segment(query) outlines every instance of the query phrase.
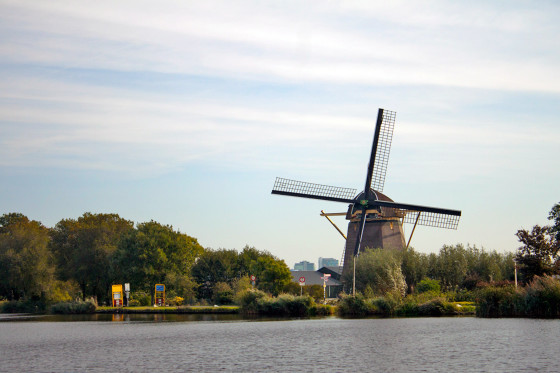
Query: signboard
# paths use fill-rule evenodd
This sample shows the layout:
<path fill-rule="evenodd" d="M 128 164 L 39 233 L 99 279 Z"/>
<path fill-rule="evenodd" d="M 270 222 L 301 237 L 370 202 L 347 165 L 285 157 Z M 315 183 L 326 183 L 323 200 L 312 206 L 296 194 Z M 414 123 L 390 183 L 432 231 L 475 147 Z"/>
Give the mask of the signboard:
<path fill-rule="evenodd" d="M 252 287 L 254 287 L 256 282 L 256 276 L 254 275 L 252 275 L 250 276 Z"/>
<path fill-rule="evenodd" d="M 161 306 L 165 305 L 165 285 L 163 284 L 156 284 L 155 287 L 155 305 L 157 306 Z"/>
<path fill-rule="evenodd" d="M 122 307 L 123 305 L 123 300 L 122 302 L 123 296 L 123 292 L 122 285 L 118 284 L 119 285 L 112 285 L 112 303 L 113 307 Z"/>
<path fill-rule="evenodd" d="M 305 284 L 305 278 L 306 277 L 302 276 L 299 278 L 299 282 L 301 286 L 304 286 Z"/>
<path fill-rule="evenodd" d="M 124 302 L 124 306 L 127 307 L 129 306 L 130 292 L 130 283 L 125 283 L 124 286 L 125 293 Z"/>

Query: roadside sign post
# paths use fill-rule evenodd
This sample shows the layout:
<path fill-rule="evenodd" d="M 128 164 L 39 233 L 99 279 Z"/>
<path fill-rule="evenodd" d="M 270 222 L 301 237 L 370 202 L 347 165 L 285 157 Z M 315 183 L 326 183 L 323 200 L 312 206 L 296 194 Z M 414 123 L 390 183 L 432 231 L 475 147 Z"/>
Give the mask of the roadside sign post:
<path fill-rule="evenodd" d="M 250 277 L 251 279 L 252 287 L 254 288 L 256 281 L 256 277 L 255 275 L 251 275 Z"/>
<path fill-rule="evenodd" d="M 302 275 L 299 279 L 300 288 L 301 292 L 300 290 L 300 296 L 302 296 L 303 290 L 303 286 L 305 286 L 305 277 L 303 276 Z"/>
<path fill-rule="evenodd" d="M 331 274 L 325 274 L 320 278 L 323 279 L 324 298 L 324 304 L 326 304 L 326 283 L 331 276 Z M 330 294 L 330 288 L 329 290 L 329 296 Z"/>
<path fill-rule="evenodd" d="M 123 305 L 123 295 L 122 286 L 123 285 L 120 284 L 116 285 L 112 285 L 112 306 L 115 307 L 122 307 Z"/>
<path fill-rule="evenodd" d="M 130 290 L 130 285 L 129 283 L 125 283 L 124 285 L 125 295 L 125 306 L 127 307 L 129 306 Z"/>
<path fill-rule="evenodd" d="M 165 285 L 163 284 L 156 284 L 155 287 L 155 306 L 161 306 L 165 305 Z"/>

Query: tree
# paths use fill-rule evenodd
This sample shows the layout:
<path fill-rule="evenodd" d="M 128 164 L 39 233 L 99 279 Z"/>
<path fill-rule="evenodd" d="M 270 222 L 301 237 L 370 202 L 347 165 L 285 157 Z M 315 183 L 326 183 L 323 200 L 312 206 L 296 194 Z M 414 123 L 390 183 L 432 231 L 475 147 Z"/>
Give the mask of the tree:
<path fill-rule="evenodd" d="M 215 299 L 214 291 L 217 283 L 224 282 L 233 287 L 235 280 L 250 275 L 255 275 L 257 278 L 257 288 L 264 291 L 277 295 L 292 281 L 291 273 L 284 261 L 280 260 L 269 253 L 265 251 L 260 251 L 253 247 L 245 246 L 243 250 L 239 253 L 235 250 L 206 250 L 197 261 L 192 270 L 192 276 L 199 285 L 199 297 L 205 299 Z"/>
<path fill-rule="evenodd" d="M 519 230 L 516 234 L 519 240 L 524 245 L 517 249 L 516 262 L 521 265 L 520 270 L 526 283 L 533 279 L 534 276 L 550 275 L 558 271 L 559 257 L 559 242 L 555 239 L 551 227 L 535 225 L 531 232 L 524 230 Z"/>
<path fill-rule="evenodd" d="M 31 221 L 25 216 L 19 213 L 11 213 L 0 216 L 0 295 L 9 299 L 18 299 L 23 297 L 36 298 L 46 294 L 54 280 L 54 265 L 51 254 L 48 248 L 49 230 L 37 221 Z"/>
<path fill-rule="evenodd" d="M 402 271 L 400 254 L 398 251 L 383 249 L 367 249 L 356 258 L 356 290 L 363 293 L 369 288 L 376 295 L 384 295 L 388 293 L 397 293 L 404 296 L 406 289 L 406 283 Z M 353 278 L 353 274 L 347 273 L 344 278 L 345 283 L 352 283 Z"/>
<path fill-rule="evenodd" d="M 428 259 L 426 255 L 415 251 L 413 248 L 408 248 L 403 251 L 402 256 L 402 263 L 401 268 L 406 282 L 408 286 L 408 292 L 413 293 L 416 285 L 427 275 L 428 265 Z"/>
<path fill-rule="evenodd" d="M 557 245 L 560 241 L 560 202 L 554 205 L 549 213 L 549 215 L 548 219 L 553 221 L 554 223 L 550 228 L 550 233 L 554 235 Z"/>
<path fill-rule="evenodd" d="M 84 299 L 88 296 L 95 296 L 100 301 L 105 300 L 108 296 L 110 286 L 115 277 L 112 267 L 112 257 L 122 236 L 133 228 L 133 222 L 122 218 L 115 214 L 94 214 L 87 212 L 76 220 L 70 219 L 61 220 L 51 231 L 51 247 L 58 264 L 59 275 L 62 280 L 75 280 L 79 285 Z"/>
<path fill-rule="evenodd" d="M 130 286 L 153 294 L 155 284 L 169 281 L 171 285 L 182 277 L 186 284 L 192 267 L 196 259 L 203 253 L 204 249 L 195 238 L 173 230 L 173 226 L 163 225 L 154 221 L 138 224 L 137 228 L 127 232 L 120 241 L 114 259 L 114 265 L 120 281 L 132 283 Z"/>
<path fill-rule="evenodd" d="M 234 250 L 229 250 L 221 249 L 219 250 L 205 250 L 193 266 L 191 272 L 194 281 L 199 284 L 198 292 L 201 299 L 214 299 L 214 289 L 216 285 L 221 282 L 231 285 L 234 279 L 242 276 L 237 270 L 238 266 L 238 253 Z"/>
<path fill-rule="evenodd" d="M 449 290 L 458 288 L 465 278 L 468 270 L 468 264 L 466 256 L 466 251 L 461 243 L 454 246 L 446 245 L 442 247 L 435 263 L 435 268 L 432 268 L 432 273 L 430 277 L 439 279 L 444 289 Z"/>
<path fill-rule="evenodd" d="M 257 288 L 270 293 L 276 297 L 292 280 L 292 277 L 289 268 L 283 260 L 265 254 L 259 257 L 256 262 L 253 262 L 250 269 L 251 273 L 257 277 Z"/>

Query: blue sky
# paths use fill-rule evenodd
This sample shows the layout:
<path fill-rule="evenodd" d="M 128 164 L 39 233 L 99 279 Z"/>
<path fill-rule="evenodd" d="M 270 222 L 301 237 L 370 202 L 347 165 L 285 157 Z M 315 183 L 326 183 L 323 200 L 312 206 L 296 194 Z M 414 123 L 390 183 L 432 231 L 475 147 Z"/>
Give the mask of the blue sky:
<path fill-rule="evenodd" d="M 86 212 L 113 212 L 138 223 L 154 219 L 196 237 L 204 247 L 240 249 L 246 244 L 271 252 L 292 266 L 295 261 L 341 256 L 345 242 L 319 213 L 346 211 L 342 204 L 270 195 L 275 176 L 359 189 L 363 184 L 378 107 L 398 112 L 384 191 L 395 201 L 463 210 L 458 231 L 419 227 L 411 245 L 421 252 L 437 252 L 443 244 L 467 243 L 502 252 L 518 248 L 514 233 L 519 229 L 545 223 L 551 206 L 560 201 L 560 120 L 560 26 L 557 21 L 560 5 L 547 1 L 468 2 L 285 1 L 272 3 L 253 1 L 79 2 L 0 1 L 0 213 L 18 211 L 51 227 L 64 218 L 75 218 Z M 345 228 L 345 219 L 336 222 Z"/>

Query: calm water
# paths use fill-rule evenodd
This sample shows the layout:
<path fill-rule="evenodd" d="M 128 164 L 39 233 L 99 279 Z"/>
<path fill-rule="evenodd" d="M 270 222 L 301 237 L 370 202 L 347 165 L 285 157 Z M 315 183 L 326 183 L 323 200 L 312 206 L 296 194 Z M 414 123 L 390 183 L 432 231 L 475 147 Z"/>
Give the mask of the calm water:
<path fill-rule="evenodd" d="M 52 317 L 32 318 L 7 321 L 7 316 L 0 316 L 0 372 L 122 372 L 155 371 L 178 372 L 186 371 L 265 372 L 298 372 L 315 371 L 348 372 L 560 372 L 560 320 L 448 318 L 361 319 L 355 320 L 333 318 L 294 320 L 244 320 L 235 315 L 157 315 L 126 317 L 117 317 L 114 323 L 112 315 L 99 315 L 93 319 L 89 317 L 61 318 Z"/>

